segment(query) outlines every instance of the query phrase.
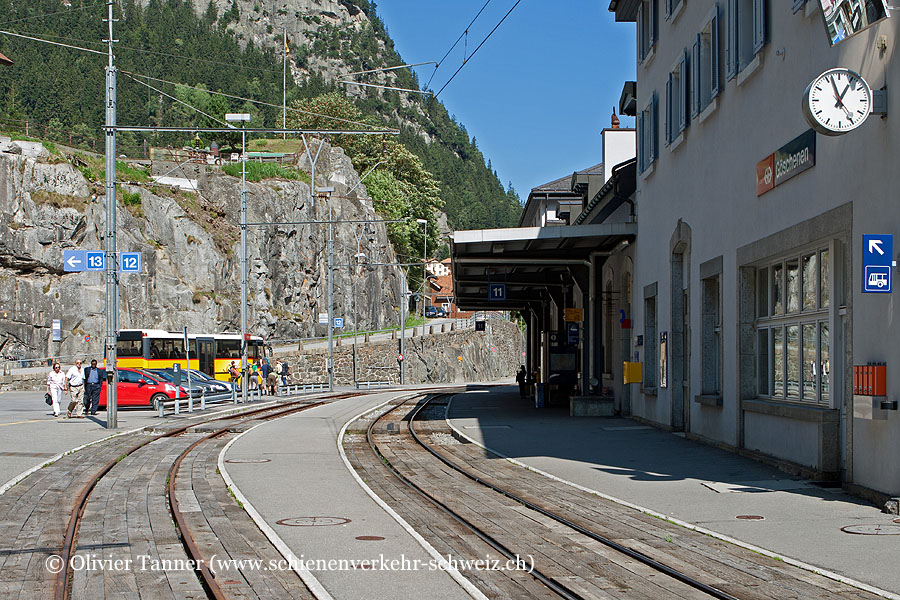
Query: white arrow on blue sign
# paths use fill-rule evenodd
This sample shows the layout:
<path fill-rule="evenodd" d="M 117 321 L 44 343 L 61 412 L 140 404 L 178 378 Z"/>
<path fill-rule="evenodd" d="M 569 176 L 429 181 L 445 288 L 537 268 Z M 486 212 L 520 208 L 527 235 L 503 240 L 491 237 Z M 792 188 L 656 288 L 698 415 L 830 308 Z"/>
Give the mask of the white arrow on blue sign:
<path fill-rule="evenodd" d="M 141 273 L 141 258 L 142 256 L 140 252 L 130 252 L 128 253 L 121 253 L 120 258 L 119 270 L 124 273 Z"/>
<path fill-rule="evenodd" d="M 892 293 L 893 252 L 893 235 L 887 234 L 863 234 L 863 293 Z"/>
<path fill-rule="evenodd" d="M 63 259 L 65 272 L 78 272 L 86 270 L 85 261 L 85 257 L 86 251 L 82 250 L 65 250 Z"/>

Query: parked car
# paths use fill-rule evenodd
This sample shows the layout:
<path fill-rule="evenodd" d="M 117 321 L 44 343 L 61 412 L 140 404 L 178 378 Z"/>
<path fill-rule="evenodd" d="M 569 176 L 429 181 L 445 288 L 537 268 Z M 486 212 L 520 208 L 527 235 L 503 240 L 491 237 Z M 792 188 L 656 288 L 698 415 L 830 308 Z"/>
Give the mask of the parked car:
<path fill-rule="evenodd" d="M 437 313 L 436 317 L 439 318 L 447 318 L 449 315 L 447 310 L 442 307 L 437 307 L 436 309 Z"/>
<path fill-rule="evenodd" d="M 436 318 L 438 315 L 438 311 L 437 307 L 433 306 L 426 306 L 425 309 L 425 317 L 428 318 Z"/>
<path fill-rule="evenodd" d="M 196 376 L 191 376 L 189 387 L 187 379 L 189 371 L 181 370 L 181 387 L 185 389 L 190 388 L 192 397 L 199 398 L 205 389 L 207 395 L 229 391 L 223 386 L 219 386 L 220 382 L 213 383 L 203 380 Z M 175 374 L 174 369 L 169 368 L 165 369 L 154 369 L 146 371 L 163 378 L 170 383 L 174 383 Z"/>
<path fill-rule="evenodd" d="M 239 390 L 239 386 L 228 381 L 218 380 L 201 371 L 190 369 L 192 381 L 196 381 L 208 383 L 213 386 L 213 393 L 226 392 L 231 392 L 232 389 Z"/>
<path fill-rule="evenodd" d="M 160 402 L 175 399 L 176 387 L 163 378 L 147 371 L 136 369 L 121 368 L 117 370 L 118 382 L 116 387 L 117 397 L 117 407 L 139 406 L 157 409 Z M 106 408 L 106 381 L 102 382 L 99 406 L 102 410 Z M 180 397 L 187 397 L 187 390 L 181 386 L 178 392 Z"/>

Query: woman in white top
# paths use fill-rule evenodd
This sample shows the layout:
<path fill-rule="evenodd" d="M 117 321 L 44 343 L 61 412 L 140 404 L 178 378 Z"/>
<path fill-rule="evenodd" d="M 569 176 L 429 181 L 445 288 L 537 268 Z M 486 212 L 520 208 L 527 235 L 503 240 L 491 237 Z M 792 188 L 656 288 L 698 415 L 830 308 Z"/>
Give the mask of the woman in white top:
<path fill-rule="evenodd" d="M 53 412 L 55 417 L 60 416 L 60 404 L 66 384 L 66 376 L 61 370 L 60 364 L 55 362 L 47 379 L 47 392 L 51 394 Z"/>

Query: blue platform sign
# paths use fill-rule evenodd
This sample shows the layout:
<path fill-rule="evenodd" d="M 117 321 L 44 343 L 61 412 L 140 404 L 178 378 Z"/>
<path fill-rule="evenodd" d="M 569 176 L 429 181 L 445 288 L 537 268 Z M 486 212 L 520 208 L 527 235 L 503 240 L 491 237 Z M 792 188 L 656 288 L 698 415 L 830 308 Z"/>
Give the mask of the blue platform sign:
<path fill-rule="evenodd" d="M 343 328 L 344 326 L 344 319 L 339 317 L 335 317 L 334 320 L 334 328 Z"/>
<path fill-rule="evenodd" d="M 85 251 L 86 263 L 85 270 L 92 271 L 100 271 L 105 270 L 106 266 L 105 259 L 105 253 L 98 251 Z"/>
<path fill-rule="evenodd" d="M 142 256 L 140 252 L 127 252 L 120 254 L 120 259 L 119 270 L 124 273 L 141 273 L 141 258 Z"/>
<path fill-rule="evenodd" d="M 506 284 L 502 283 L 491 283 L 488 287 L 489 301 L 506 301 Z"/>
<path fill-rule="evenodd" d="M 892 293 L 893 245 L 893 235 L 887 234 L 864 234 L 863 239 L 863 293 Z"/>
<path fill-rule="evenodd" d="M 86 270 L 86 259 L 85 257 L 86 251 L 82 250 L 65 250 L 63 259 L 65 272 L 80 272 Z"/>

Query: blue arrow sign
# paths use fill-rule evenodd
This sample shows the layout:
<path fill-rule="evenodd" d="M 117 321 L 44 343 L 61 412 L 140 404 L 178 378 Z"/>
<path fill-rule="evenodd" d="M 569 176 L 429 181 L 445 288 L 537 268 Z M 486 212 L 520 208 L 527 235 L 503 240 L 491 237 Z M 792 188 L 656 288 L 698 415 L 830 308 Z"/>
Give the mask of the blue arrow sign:
<path fill-rule="evenodd" d="M 889 234 L 864 234 L 863 239 L 863 293 L 892 293 L 893 247 L 893 236 Z"/>
<path fill-rule="evenodd" d="M 85 257 L 86 251 L 82 250 L 64 250 L 64 272 L 80 272 L 86 270 L 86 262 Z"/>
<path fill-rule="evenodd" d="M 105 256 L 104 252 L 94 251 L 85 251 L 86 263 L 85 270 L 92 271 L 101 271 L 106 269 L 105 261 Z"/>
<path fill-rule="evenodd" d="M 142 256 L 140 252 L 131 252 L 129 253 L 120 253 L 120 259 L 119 270 L 124 273 L 141 273 L 141 258 Z"/>
<path fill-rule="evenodd" d="M 506 300 L 506 284 L 500 283 L 491 283 L 488 287 L 489 301 L 502 301 Z"/>

